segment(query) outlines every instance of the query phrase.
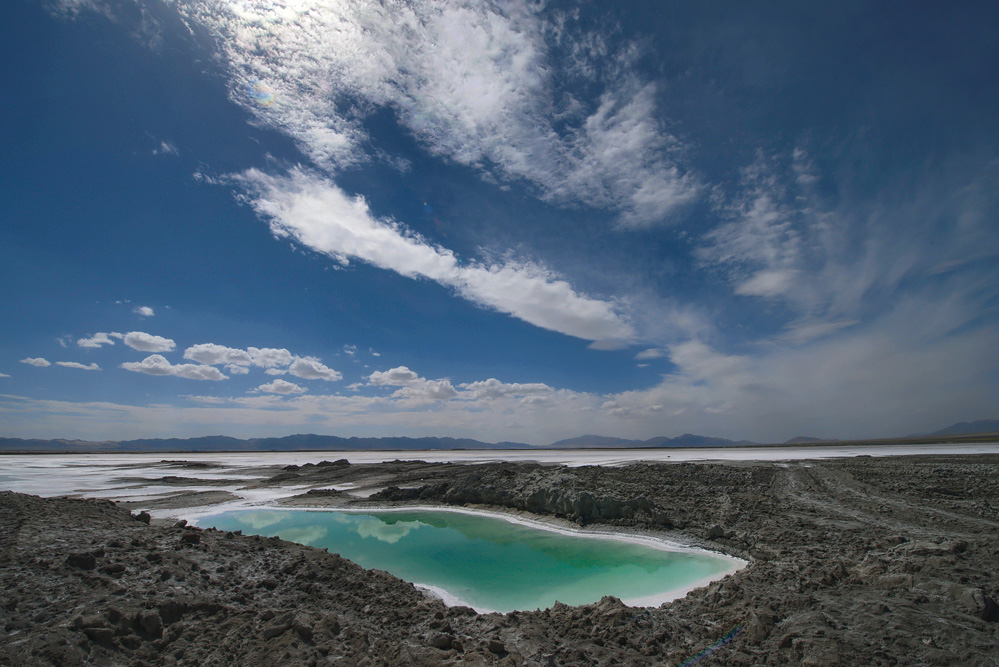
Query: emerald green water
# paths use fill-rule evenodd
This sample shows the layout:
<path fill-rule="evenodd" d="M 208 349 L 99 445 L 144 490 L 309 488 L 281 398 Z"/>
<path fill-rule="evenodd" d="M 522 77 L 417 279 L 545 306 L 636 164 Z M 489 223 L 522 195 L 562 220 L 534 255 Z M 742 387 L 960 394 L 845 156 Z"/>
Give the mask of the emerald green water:
<path fill-rule="evenodd" d="M 480 610 L 509 611 L 551 607 L 557 601 L 572 605 L 594 602 L 607 594 L 626 601 L 665 595 L 670 591 L 685 588 L 697 580 L 722 574 L 730 569 L 731 561 L 708 554 L 666 551 L 637 543 L 564 534 L 489 517 L 446 511 L 365 512 L 245 510 L 222 513 L 199 520 L 197 525 L 285 539 L 317 547 L 325 547 L 365 567 L 385 570 L 405 580 L 441 589 L 465 604 Z"/>

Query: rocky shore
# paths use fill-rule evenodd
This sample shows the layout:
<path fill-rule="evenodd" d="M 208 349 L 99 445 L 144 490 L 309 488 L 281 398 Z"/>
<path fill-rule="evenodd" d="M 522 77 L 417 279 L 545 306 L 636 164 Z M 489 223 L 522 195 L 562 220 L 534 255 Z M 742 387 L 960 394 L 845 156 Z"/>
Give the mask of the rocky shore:
<path fill-rule="evenodd" d="M 641 464 L 610 468 L 509 464 L 460 465 L 413 462 L 350 465 L 343 461 L 268 470 L 252 487 L 309 489 L 283 501 L 287 505 L 319 507 L 400 504 L 467 506 L 525 514 L 550 521 L 681 539 L 748 559 L 749 567 L 660 608 L 628 608 L 611 597 L 589 606 L 483 615 L 462 607 L 450 608 L 387 573 L 366 570 L 332 553 L 279 540 L 207 530 L 150 519 L 139 510 L 225 502 L 226 491 L 184 495 L 184 482 L 196 482 L 200 464 L 175 466 L 176 495 L 126 506 L 105 501 L 0 494 L 0 665 L 441 665 L 679 665 L 700 655 L 699 665 L 999 665 L 999 456 L 850 459 L 782 464 Z M 343 489 L 367 489 L 364 499 Z"/>

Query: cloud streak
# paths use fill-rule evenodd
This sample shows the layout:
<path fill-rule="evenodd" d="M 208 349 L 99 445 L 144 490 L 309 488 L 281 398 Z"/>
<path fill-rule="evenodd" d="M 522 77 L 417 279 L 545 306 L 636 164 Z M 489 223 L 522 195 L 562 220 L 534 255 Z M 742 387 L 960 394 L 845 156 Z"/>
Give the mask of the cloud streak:
<path fill-rule="evenodd" d="M 628 339 L 635 333 L 616 303 L 579 294 L 570 284 L 550 270 L 531 262 L 511 260 L 504 263 L 460 263 L 452 251 L 432 244 L 395 222 L 374 218 L 363 197 L 351 197 L 328 181 L 301 169 L 294 169 L 285 177 L 272 176 L 252 169 L 235 178 L 249 191 L 249 202 L 259 214 L 270 222 L 272 232 L 279 237 L 288 237 L 343 264 L 358 260 L 412 278 L 425 278 L 454 289 L 457 294 L 478 305 L 494 309 L 540 327 L 587 340 Z"/>
<path fill-rule="evenodd" d="M 95 363 L 85 364 L 87 365 L 77 362 L 71 362 L 57 361 L 56 364 L 63 367 L 90 371 L 101 370 L 99 366 Z"/>

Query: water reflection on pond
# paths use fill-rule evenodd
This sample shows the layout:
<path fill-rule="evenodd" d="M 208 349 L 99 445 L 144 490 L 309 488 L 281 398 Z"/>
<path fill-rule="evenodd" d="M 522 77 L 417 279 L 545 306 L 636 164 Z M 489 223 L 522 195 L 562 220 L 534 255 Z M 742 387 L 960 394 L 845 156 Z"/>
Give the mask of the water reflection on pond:
<path fill-rule="evenodd" d="M 205 517 L 197 522 L 201 526 L 272 536 L 317 547 L 325 547 L 365 567 L 385 570 L 407 581 L 442 590 L 459 601 L 480 610 L 510 611 L 550 607 L 556 600 L 573 605 L 597 601 L 606 594 L 634 603 L 657 604 L 697 582 L 725 575 L 742 562 L 705 552 L 671 551 L 645 543 L 596 538 L 546 530 L 493 517 L 449 511 L 426 510 L 351 512 L 267 510 L 242 510 Z"/>

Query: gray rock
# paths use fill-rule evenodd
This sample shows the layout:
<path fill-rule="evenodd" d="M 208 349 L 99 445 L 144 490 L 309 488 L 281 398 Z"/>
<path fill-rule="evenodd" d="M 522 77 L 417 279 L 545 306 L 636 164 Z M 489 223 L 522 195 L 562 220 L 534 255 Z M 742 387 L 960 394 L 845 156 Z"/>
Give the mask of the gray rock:
<path fill-rule="evenodd" d="M 155 637 L 159 637 L 162 635 L 163 625 L 162 619 L 156 611 L 149 610 L 141 612 L 138 617 L 138 622 L 143 631 L 148 635 Z"/>
<path fill-rule="evenodd" d="M 267 641 L 283 634 L 292 628 L 292 623 L 289 621 L 276 623 L 267 627 L 262 630 L 262 637 Z"/>
<path fill-rule="evenodd" d="M 95 568 L 96 564 L 96 559 L 92 553 L 73 553 L 66 557 L 66 564 L 75 567 L 86 570 L 91 570 Z"/>
<path fill-rule="evenodd" d="M 113 629 L 105 627 L 93 627 L 89 628 L 85 628 L 84 633 L 94 642 L 102 644 L 108 644 L 113 641 L 115 634 Z"/>

